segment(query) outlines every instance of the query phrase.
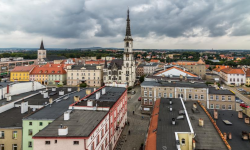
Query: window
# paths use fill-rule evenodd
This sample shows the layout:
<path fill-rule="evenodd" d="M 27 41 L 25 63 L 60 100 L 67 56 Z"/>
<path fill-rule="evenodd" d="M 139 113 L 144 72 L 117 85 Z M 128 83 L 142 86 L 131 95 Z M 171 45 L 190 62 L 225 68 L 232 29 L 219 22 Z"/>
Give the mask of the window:
<path fill-rule="evenodd" d="M 218 104 L 216 104 L 216 109 L 220 109 L 220 105 Z"/>
<path fill-rule="evenodd" d="M 210 109 L 214 109 L 214 104 L 210 104 Z"/>
<path fill-rule="evenodd" d="M 219 100 L 219 96 L 217 94 L 216 96 L 216 100 Z"/>
<path fill-rule="evenodd" d="M 32 125 L 32 122 L 29 122 L 29 125 Z"/>
<path fill-rule="evenodd" d="M 198 99 L 198 95 L 195 94 L 195 99 Z"/>
<path fill-rule="evenodd" d="M 184 89 L 179 89 L 180 92 L 184 91 L 182 90 Z"/>
<path fill-rule="evenodd" d="M 32 129 L 29 129 L 28 131 L 28 135 L 33 135 Z"/>
<path fill-rule="evenodd" d="M 28 147 L 32 147 L 32 141 L 29 141 L 28 143 Z"/>
<path fill-rule="evenodd" d="M 13 150 L 17 150 L 17 144 L 13 144 Z"/>
<path fill-rule="evenodd" d="M 228 110 L 232 110 L 232 105 L 228 105 Z"/>
<path fill-rule="evenodd" d="M 201 95 L 201 99 L 204 99 L 204 95 Z"/>
<path fill-rule="evenodd" d="M 183 99 L 183 94 L 178 94 L 178 98 L 182 97 Z"/>
<path fill-rule="evenodd" d="M 4 150 L 4 144 L 0 144 L 0 150 Z"/>
<path fill-rule="evenodd" d="M 152 105 L 153 103 L 152 99 L 149 99 L 149 104 Z"/>
<path fill-rule="evenodd" d="M 188 98 L 191 99 L 192 99 L 192 94 L 189 94 Z"/>
<path fill-rule="evenodd" d="M 161 98 L 161 93 L 158 93 L 158 97 Z"/>
<path fill-rule="evenodd" d="M 13 139 L 17 139 L 17 131 L 13 131 Z"/>
<path fill-rule="evenodd" d="M 147 104 L 147 99 L 144 99 L 144 104 Z"/>
<path fill-rule="evenodd" d="M 182 138 L 181 143 L 183 145 L 185 145 L 185 140 L 186 139 Z"/>
<path fill-rule="evenodd" d="M 79 145 L 79 141 L 73 141 L 74 146 L 75 145 Z"/>
<path fill-rule="evenodd" d="M 231 96 L 228 96 L 228 101 L 231 101 Z"/>
<path fill-rule="evenodd" d="M 213 100 L 213 95 L 210 95 L 210 100 Z"/>
<path fill-rule="evenodd" d="M 147 94 L 147 91 L 144 91 L 144 95 L 146 98 Z"/>
<path fill-rule="evenodd" d="M 222 96 L 222 101 L 224 101 L 225 100 L 225 96 Z"/>
<path fill-rule="evenodd" d="M 43 122 L 39 122 L 39 125 L 42 126 L 43 124 Z"/>
<path fill-rule="evenodd" d="M 57 140 L 55 140 L 55 145 L 57 142 Z"/>
<path fill-rule="evenodd" d="M 99 134 L 96 139 L 97 146 L 99 143 Z"/>
<path fill-rule="evenodd" d="M 225 110 L 226 109 L 225 106 L 226 105 L 222 105 L 222 109 Z"/>
<path fill-rule="evenodd" d="M 152 91 L 149 91 L 149 97 L 152 97 Z"/>
<path fill-rule="evenodd" d="M 164 93 L 164 98 L 167 98 L 167 93 Z"/>
<path fill-rule="evenodd" d="M 4 131 L 1 131 L 0 134 L 0 139 L 4 139 L 5 138 L 5 134 Z"/>
<path fill-rule="evenodd" d="M 169 93 L 169 97 L 172 98 L 172 93 Z"/>
<path fill-rule="evenodd" d="M 50 141 L 45 141 L 46 146 L 47 145 L 50 145 Z"/>

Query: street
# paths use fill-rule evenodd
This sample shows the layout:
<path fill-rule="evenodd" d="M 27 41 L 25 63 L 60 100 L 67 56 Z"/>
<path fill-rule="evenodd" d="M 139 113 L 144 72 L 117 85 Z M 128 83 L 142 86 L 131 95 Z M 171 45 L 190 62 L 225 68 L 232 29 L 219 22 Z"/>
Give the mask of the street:
<path fill-rule="evenodd" d="M 140 101 L 138 101 L 138 99 L 141 95 L 141 93 L 140 86 L 136 86 L 133 90 L 137 91 L 136 92 L 134 95 L 128 94 L 128 98 L 131 97 L 131 99 L 128 99 L 127 108 L 128 119 L 129 125 L 126 125 L 118 141 L 115 149 L 118 150 L 139 150 L 141 146 L 142 143 L 144 143 L 145 137 L 146 135 L 149 122 L 150 116 L 141 114 L 140 105 Z M 135 112 L 133 116 L 133 111 L 135 111 Z M 130 136 L 128 133 L 130 130 Z M 142 117 L 143 115 L 143 119 Z"/>

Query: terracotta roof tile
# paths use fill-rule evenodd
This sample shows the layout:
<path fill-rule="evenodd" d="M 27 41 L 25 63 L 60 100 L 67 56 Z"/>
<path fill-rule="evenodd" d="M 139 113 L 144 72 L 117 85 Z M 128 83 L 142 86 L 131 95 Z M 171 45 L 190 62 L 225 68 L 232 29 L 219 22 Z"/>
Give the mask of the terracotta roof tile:
<path fill-rule="evenodd" d="M 17 66 L 10 72 L 30 72 L 35 66 L 36 65 L 32 65 L 28 66 Z"/>
<path fill-rule="evenodd" d="M 245 74 L 245 73 L 242 68 L 224 68 L 226 69 L 222 69 L 221 72 L 223 72 L 227 74 Z"/>
<path fill-rule="evenodd" d="M 40 66 L 36 66 L 32 71 L 30 74 L 30 75 L 45 74 L 66 74 L 66 72 L 64 68 L 68 65 L 54 64 L 45 64 L 47 65 Z"/>

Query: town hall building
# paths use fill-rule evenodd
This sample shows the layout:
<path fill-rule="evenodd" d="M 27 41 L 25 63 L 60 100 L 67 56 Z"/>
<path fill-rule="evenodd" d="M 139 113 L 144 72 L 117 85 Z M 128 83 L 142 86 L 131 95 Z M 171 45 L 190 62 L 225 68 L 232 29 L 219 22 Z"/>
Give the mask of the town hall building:
<path fill-rule="evenodd" d="M 103 79 L 106 86 L 111 86 L 126 87 L 133 86 L 135 82 L 136 76 L 136 69 L 134 56 L 133 51 L 133 40 L 131 35 L 130 24 L 129 13 L 129 9 L 127 12 L 127 21 L 126 34 L 124 40 L 124 51 L 122 59 L 116 59 L 112 60 L 108 67 L 107 63 L 105 59 L 105 65 L 103 71 Z"/>

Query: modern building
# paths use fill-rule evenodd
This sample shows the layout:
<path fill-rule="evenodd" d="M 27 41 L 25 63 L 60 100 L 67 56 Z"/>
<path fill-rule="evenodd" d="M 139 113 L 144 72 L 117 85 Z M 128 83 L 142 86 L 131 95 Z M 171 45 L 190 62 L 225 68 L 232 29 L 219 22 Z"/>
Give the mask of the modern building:
<path fill-rule="evenodd" d="M 223 137 L 220 136 L 221 132 L 216 130 L 216 125 L 209 120 L 211 116 L 207 115 L 206 111 L 203 105 L 199 102 L 195 101 L 191 101 L 185 102 L 180 98 L 162 98 L 157 100 L 153 110 L 153 114 L 151 117 L 147 135 L 145 143 L 145 150 L 155 150 L 168 149 L 175 150 L 173 149 L 182 150 L 205 149 L 215 149 L 226 150 L 230 147 Z"/>
<path fill-rule="evenodd" d="M 89 87 L 101 87 L 103 84 L 103 66 L 101 65 L 74 65 L 72 66 L 67 66 L 67 85 L 75 86 L 82 83 L 86 83 Z"/>
<path fill-rule="evenodd" d="M 106 62 L 105 60 L 105 65 L 103 71 L 103 78 L 105 85 L 110 86 L 121 86 L 123 87 L 134 86 L 134 85 L 136 78 L 136 68 L 133 50 L 133 40 L 131 35 L 130 24 L 129 14 L 129 10 L 128 9 L 127 16 L 127 21 L 126 34 L 124 40 L 124 48 L 123 59 L 113 59 L 111 62 L 109 66 L 108 67 Z"/>
<path fill-rule="evenodd" d="M 191 81 L 190 82 L 186 81 L 183 80 L 179 82 L 177 81 L 166 81 L 158 80 L 152 81 L 154 80 L 147 81 L 145 80 L 141 85 L 141 94 L 142 98 L 141 101 L 142 113 L 151 113 L 153 107 L 155 102 L 158 98 L 177 98 L 182 97 L 184 101 L 194 101 L 200 100 L 202 104 L 203 105 L 207 108 L 209 109 L 210 107 L 210 101 L 213 106 L 219 105 L 221 110 L 223 105 L 224 107 L 225 105 L 225 109 L 230 109 L 230 104 L 232 110 L 235 110 L 235 96 L 231 91 L 227 90 L 213 90 L 212 87 L 209 91 L 209 87 L 204 83 Z"/>
<path fill-rule="evenodd" d="M 246 73 L 243 68 L 225 68 L 220 71 L 220 75 L 221 79 L 225 84 L 230 85 L 237 85 L 235 86 L 244 85 L 246 82 Z"/>
<path fill-rule="evenodd" d="M 66 74 L 67 74 L 65 70 L 66 69 L 66 65 L 60 64 L 49 64 L 48 62 L 48 64 L 36 66 L 31 72 L 30 75 L 30 81 L 36 81 L 41 83 L 42 84 L 54 85 L 61 84 L 66 84 Z"/>
<path fill-rule="evenodd" d="M 13 69 L 10 73 L 10 81 L 29 81 L 30 79 L 29 75 L 32 70 L 34 69 L 35 65 L 31 65 L 29 66 L 18 66 Z"/>

